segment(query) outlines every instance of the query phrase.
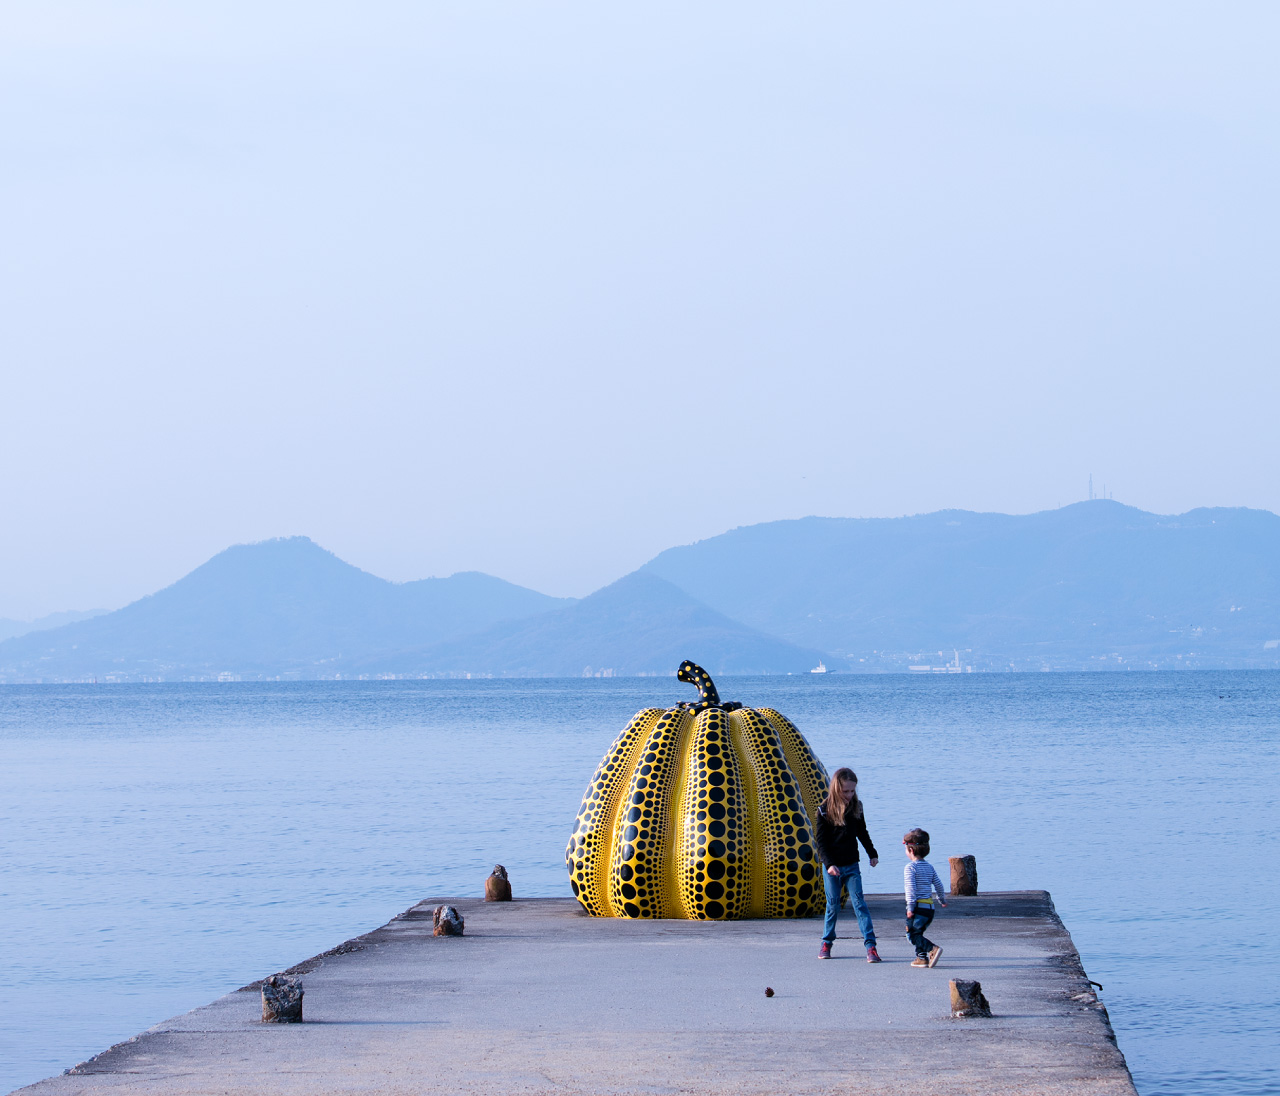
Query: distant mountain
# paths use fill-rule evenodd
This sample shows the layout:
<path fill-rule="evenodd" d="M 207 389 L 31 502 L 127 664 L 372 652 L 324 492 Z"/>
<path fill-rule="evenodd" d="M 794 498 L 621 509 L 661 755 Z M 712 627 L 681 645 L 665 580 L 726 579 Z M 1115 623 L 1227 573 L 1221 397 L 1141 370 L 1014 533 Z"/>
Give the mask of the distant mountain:
<path fill-rule="evenodd" d="M 518 676 L 552 676 L 672 674 L 684 658 L 693 658 L 714 674 L 759 674 L 809 671 L 823 656 L 818 650 L 803 648 L 744 625 L 712 609 L 671 584 L 651 574 L 635 572 L 566 608 L 495 626 L 469 637 L 365 661 L 363 671 L 405 674 L 446 671 Z"/>
<path fill-rule="evenodd" d="M 911 663 L 940 664 L 959 648 L 963 663 L 986 669 L 1193 665 L 1280 666 L 1280 518 L 1270 512 L 1244 509 L 1200 509 L 1175 517 L 1157 516 L 1105 499 L 1024 516 L 948 511 L 895 519 L 810 518 L 743 527 L 696 544 L 667 550 L 641 568 L 763 633 L 843 655 L 841 669 L 902 668 Z"/>
<path fill-rule="evenodd" d="M 1107 500 L 1022 516 L 947 511 L 898 519 L 805 519 L 752 526 L 659 554 L 643 568 L 581 600 L 555 599 L 477 572 L 396 585 L 359 570 L 301 536 L 230 548 L 169 587 L 113 613 L 0 641 L 0 680 L 291 678 L 460 675 L 551 676 L 669 674 L 687 657 L 720 674 L 805 672 L 821 660 L 832 670 L 873 671 L 915 668 L 1034 669 L 1209 667 L 1280 667 L 1280 517 L 1265 511 L 1209 508 L 1164 518 Z"/>
<path fill-rule="evenodd" d="M 0 643 L 0 680 L 71 679 L 88 676 L 166 677 L 233 675 L 318 677 L 342 672 L 351 661 L 433 643 L 497 623 L 537 614 L 568 603 L 476 572 L 395 585 L 349 565 L 303 536 L 229 548 L 169 587 L 113 613 Z"/>
<path fill-rule="evenodd" d="M 11 638 L 37 631 L 44 631 L 103 615 L 109 611 L 104 609 L 81 611 L 72 610 L 55 612 L 32 621 L 21 621 L 0 617 L 0 640 Z"/>

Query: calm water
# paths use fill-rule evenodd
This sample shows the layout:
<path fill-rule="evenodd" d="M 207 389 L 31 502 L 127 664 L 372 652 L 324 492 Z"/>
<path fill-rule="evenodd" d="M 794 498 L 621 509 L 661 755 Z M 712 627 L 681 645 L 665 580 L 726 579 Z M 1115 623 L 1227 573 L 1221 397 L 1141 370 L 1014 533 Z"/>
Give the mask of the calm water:
<path fill-rule="evenodd" d="M 476 894 L 494 861 L 506 863 L 518 895 L 569 895 L 561 854 L 584 786 L 604 749 L 634 710 L 690 696 L 673 678 L 621 680 L 0 687 L 0 907 L 7 946 L 0 953 L 0 1091 L 50 1075 L 152 1024 L 383 923 L 425 895 Z M 934 834 L 934 863 L 959 852 L 976 854 L 984 889 L 1048 888 L 1103 994 L 1142 1095 L 1280 1093 L 1280 981 L 1269 937 L 1280 817 L 1275 792 L 1280 731 L 1280 673 L 1237 673 L 739 678 L 720 682 L 725 698 L 777 706 L 794 719 L 829 766 L 850 763 L 859 773 L 871 829 L 887 860 L 866 874 L 871 891 L 898 890 L 900 833 L 921 824 Z"/>

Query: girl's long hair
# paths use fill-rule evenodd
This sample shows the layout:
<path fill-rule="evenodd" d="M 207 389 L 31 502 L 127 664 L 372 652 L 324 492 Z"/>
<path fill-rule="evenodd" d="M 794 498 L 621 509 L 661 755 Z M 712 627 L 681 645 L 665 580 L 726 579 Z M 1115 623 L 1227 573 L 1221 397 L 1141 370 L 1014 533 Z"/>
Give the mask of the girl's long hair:
<path fill-rule="evenodd" d="M 825 814 L 837 826 L 846 825 L 846 816 L 853 820 L 860 819 L 863 815 L 863 808 L 856 789 L 857 781 L 856 774 L 846 766 L 837 769 L 831 777 L 824 805 Z M 843 781 L 854 784 L 854 795 L 847 805 L 839 791 L 839 786 Z"/>

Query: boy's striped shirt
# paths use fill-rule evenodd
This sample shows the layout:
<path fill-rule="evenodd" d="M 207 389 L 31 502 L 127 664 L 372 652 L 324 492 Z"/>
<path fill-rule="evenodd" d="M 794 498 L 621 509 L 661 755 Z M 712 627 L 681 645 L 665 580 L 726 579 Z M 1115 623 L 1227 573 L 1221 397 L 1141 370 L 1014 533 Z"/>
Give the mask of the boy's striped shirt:
<path fill-rule="evenodd" d="M 924 860 L 914 860 L 908 862 L 904 870 L 905 894 L 908 910 L 914 905 L 932 907 L 933 903 L 931 893 L 935 888 L 940 899 L 945 897 L 945 892 L 943 884 L 932 865 Z"/>

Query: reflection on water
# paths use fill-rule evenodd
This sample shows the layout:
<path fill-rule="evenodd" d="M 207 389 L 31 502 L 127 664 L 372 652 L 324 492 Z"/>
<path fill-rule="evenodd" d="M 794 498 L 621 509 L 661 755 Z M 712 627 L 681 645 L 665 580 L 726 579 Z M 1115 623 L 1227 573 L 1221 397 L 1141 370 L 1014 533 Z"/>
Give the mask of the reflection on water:
<path fill-rule="evenodd" d="M 583 789 L 607 744 L 636 709 L 692 696 L 675 679 L 0 687 L 0 901 L 10 945 L 0 957 L 0 1091 L 49 1075 L 158 1021 L 374 927 L 426 895 L 479 894 L 494 862 L 507 865 L 517 895 L 569 895 L 561 854 Z M 931 830 L 935 863 L 960 852 L 976 854 L 983 889 L 1048 888 L 1103 995 L 1143 1096 L 1280 1092 L 1274 1049 L 1280 991 L 1267 945 L 1266 914 L 1250 929 L 1241 912 L 1269 905 L 1266 885 L 1280 819 L 1273 792 L 1280 738 L 1280 673 L 740 677 L 719 682 L 724 698 L 777 706 L 799 725 L 828 766 L 848 764 L 858 772 L 873 837 L 887 851 L 915 824 Z M 888 854 L 880 869 L 864 869 L 870 891 L 897 891 L 902 879 L 897 860 Z"/>

